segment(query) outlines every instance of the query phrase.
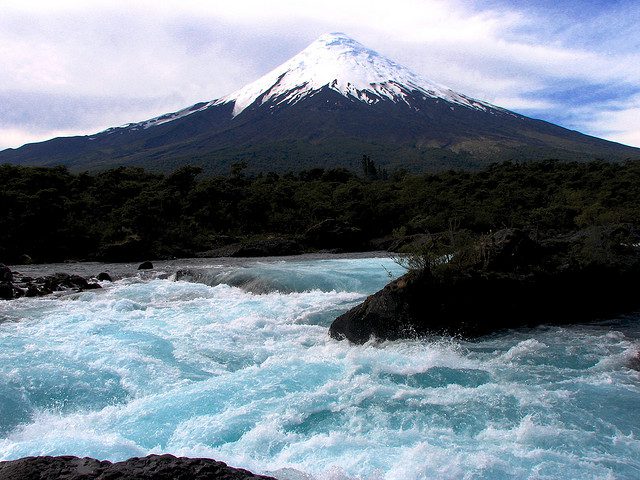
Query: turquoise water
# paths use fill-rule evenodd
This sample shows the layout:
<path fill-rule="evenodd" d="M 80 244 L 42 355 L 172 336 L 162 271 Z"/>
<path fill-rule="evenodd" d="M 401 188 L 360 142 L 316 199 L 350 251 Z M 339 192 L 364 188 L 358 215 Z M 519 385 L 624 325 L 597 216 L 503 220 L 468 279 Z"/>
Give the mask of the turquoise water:
<path fill-rule="evenodd" d="M 333 318 L 377 290 L 402 269 L 386 258 L 361 258 L 190 265 L 187 281 L 175 281 L 172 272 L 123 278 L 99 291 L 0 303 L 0 460 L 25 456 L 69 454 L 115 460 L 161 452 L 192 456 L 207 456 L 285 480 L 394 479 L 640 479 L 640 375 L 630 367 L 640 345 L 640 317 L 634 315 L 599 324 L 568 327 L 546 327 L 502 333 L 473 342 L 450 339 L 417 340 L 353 345 L 328 338 L 327 328 Z"/>

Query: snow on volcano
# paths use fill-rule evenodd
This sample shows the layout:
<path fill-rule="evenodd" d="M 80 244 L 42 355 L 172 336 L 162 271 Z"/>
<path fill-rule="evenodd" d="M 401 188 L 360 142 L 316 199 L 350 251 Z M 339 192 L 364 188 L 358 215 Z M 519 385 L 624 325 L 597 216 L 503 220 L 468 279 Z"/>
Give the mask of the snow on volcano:
<path fill-rule="evenodd" d="M 233 113 L 234 117 L 251 105 L 270 103 L 277 105 L 287 104 L 291 105 L 326 88 L 331 89 L 346 97 L 371 104 L 386 100 L 411 104 L 411 98 L 416 95 L 444 100 L 450 103 L 478 110 L 503 110 L 488 103 L 476 100 L 456 92 L 449 88 L 430 81 L 414 73 L 407 68 L 366 47 L 344 33 L 329 33 L 321 36 L 301 52 L 257 80 L 234 92 L 219 99 L 194 105 L 174 113 L 170 113 L 138 123 L 128 124 L 118 128 L 143 129 L 173 121 L 217 105 L 233 103 Z"/>
<path fill-rule="evenodd" d="M 425 96 L 443 99 L 452 103 L 483 110 L 492 106 L 457 93 L 451 89 L 422 78 L 403 66 L 366 47 L 343 33 L 330 33 L 320 37 L 300 53 L 254 82 L 214 102 L 216 104 L 234 102 L 233 115 L 237 115 L 250 105 L 257 101 L 264 103 L 271 101 L 277 104 L 293 104 L 306 96 L 311 95 L 326 87 L 336 91 L 347 97 L 351 97 L 367 103 L 375 103 L 385 98 L 397 102 L 403 101 L 409 103 L 408 98 L 412 92 L 417 92 Z"/>

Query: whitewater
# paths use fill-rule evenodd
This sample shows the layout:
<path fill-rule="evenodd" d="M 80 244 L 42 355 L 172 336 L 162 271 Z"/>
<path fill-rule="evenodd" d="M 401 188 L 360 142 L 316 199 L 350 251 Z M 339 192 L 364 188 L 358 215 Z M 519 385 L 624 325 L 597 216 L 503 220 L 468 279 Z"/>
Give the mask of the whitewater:
<path fill-rule="evenodd" d="M 0 302 L 0 460 L 33 455 L 74 455 L 116 460 L 156 453 L 210 457 L 283 480 L 430 479 L 640 479 L 640 374 L 633 367 L 640 343 L 640 315 L 634 314 L 599 323 L 562 327 L 543 327 L 498 333 L 475 341 L 452 338 L 431 338 L 355 345 L 329 338 L 327 331 L 332 320 L 404 271 L 389 258 L 302 258 L 291 259 L 178 261 L 159 263 L 153 272 L 136 273 L 131 265 L 86 264 L 19 268 L 26 274 L 59 270 L 96 273 L 108 267 L 119 279 L 100 290 Z"/>

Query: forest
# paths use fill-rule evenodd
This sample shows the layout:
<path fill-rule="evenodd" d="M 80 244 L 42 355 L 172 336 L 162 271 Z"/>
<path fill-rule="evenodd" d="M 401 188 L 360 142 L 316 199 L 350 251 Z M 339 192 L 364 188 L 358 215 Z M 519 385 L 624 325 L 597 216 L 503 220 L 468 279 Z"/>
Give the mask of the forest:
<path fill-rule="evenodd" d="M 415 174 L 400 170 L 387 172 L 377 168 L 373 160 L 363 156 L 361 172 L 340 169 L 312 169 L 296 173 L 247 175 L 245 163 L 234 164 L 227 175 L 205 176 L 198 167 L 185 166 L 167 175 L 148 172 L 139 168 L 122 167 L 95 173 L 72 173 L 63 167 L 46 168 L 0 165 L 0 261 L 9 264 L 79 260 L 125 261 L 192 256 L 234 243 L 238 244 L 276 238 L 300 241 L 304 251 L 345 251 L 378 249 L 386 244 L 375 239 L 396 239 L 418 234 L 434 234 L 453 229 L 479 235 L 507 227 L 525 228 L 539 235 L 556 235 L 595 225 L 637 223 L 640 216 L 640 163 L 574 162 L 545 161 L 521 163 L 511 162 L 494 164 L 478 172 L 450 171 L 434 174 Z M 327 219 L 358 236 L 343 245 L 305 241 L 313 229 Z"/>

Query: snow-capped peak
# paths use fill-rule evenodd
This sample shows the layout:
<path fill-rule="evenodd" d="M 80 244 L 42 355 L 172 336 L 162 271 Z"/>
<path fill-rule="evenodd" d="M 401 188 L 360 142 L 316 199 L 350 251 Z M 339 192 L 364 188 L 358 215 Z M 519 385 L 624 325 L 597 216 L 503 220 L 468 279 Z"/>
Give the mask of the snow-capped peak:
<path fill-rule="evenodd" d="M 132 130 L 145 129 L 173 121 L 216 105 L 233 103 L 233 117 L 255 102 L 281 104 L 292 104 L 327 87 L 347 97 L 371 104 L 387 99 L 396 102 L 409 102 L 410 95 L 418 94 L 427 97 L 443 99 L 447 102 L 479 110 L 500 109 L 492 105 L 461 95 L 448 88 L 425 79 L 399 64 L 366 47 L 344 33 L 329 33 L 321 36 L 301 52 L 254 82 L 220 99 L 197 104 L 174 113 L 170 113 L 141 122 L 128 124 L 104 131 L 112 134 L 123 129 Z"/>
<path fill-rule="evenodd" d="M 343 33 L 330 33 L 321 36 L 300 53 L 254 82 L 212 103 L 217 104 L 234 102 L 233 115 L 237 115 L 256 101 L 293 104 L 325 87 L 335 90 L 345 96 L 354 98 L 367 103 L 375 103 L 386 98 L 395 102 L 406 101 L 407 93 L 418 92 L 425 96 L 441 99 L 468 107 L 483 110 L 491 105 L 468 98 L 448 88 L 429 81 L 415 74 L 408 69 L 366 47 Z"/>

